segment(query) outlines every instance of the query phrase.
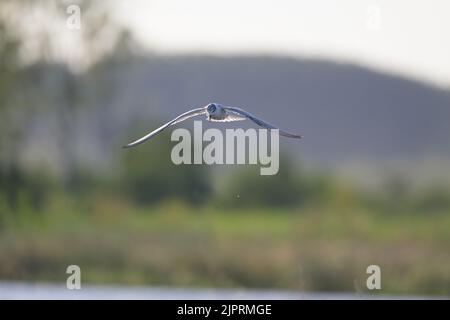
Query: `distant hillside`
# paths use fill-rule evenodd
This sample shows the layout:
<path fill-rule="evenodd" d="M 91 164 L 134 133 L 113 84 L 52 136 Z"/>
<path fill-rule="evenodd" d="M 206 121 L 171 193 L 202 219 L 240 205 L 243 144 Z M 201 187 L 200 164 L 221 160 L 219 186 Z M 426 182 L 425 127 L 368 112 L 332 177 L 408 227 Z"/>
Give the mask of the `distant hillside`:
<path fill-rule="evenodd" d="M 412 159 L 438 155 L 450 158 L 450 93 L 425 84 L 351 65 L 339 64 L 331 62 L 271 57 L 222 57 L 178 56 L 170 57 L 150 56 L 121 59 L 116 57 L 104 62 L 80 77 L 80 82 L 83 86 L 84 103 L 88 104 L 80 118 L 80 143 L 97 159 L 108 155 L 105 151 L 120 145 L 129 137 L 124 134 L 128 129 L 145 124 L 144 131 L 190 108 L 214 101 L 242 107 L 284 128 L 304 134 L 305 139 L 301 142 L 284 139 L 281 146 L 296 151 L 305 159 L 334 163 L 354 159 L 369 159 L 373 161 L 388 159 Z"/>

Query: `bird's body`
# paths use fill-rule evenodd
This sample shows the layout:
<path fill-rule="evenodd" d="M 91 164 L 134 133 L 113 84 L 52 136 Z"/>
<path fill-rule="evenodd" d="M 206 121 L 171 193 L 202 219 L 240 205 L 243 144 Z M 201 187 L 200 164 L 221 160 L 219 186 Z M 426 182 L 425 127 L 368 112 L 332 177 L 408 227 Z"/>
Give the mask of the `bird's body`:
<path fill-rule="evenodd" d="M 216 122 L 226 122 L 246 120 L 250 120 L 262 127 L 270 129 L 277 129 L 282 136 L 301 139 L 302 135 L 292 134 L 284 131 L 256 117 L 242 109 L 234 107 L 226 107 L 216 103 L 211 103 L 204 107 L 193 109 L 184 113 L 143 137 L 125 146 L 126 149 L 140 144 L 146 141 L 160 133 L 165 129 L 170 126 L 188 119 L 195 116 L 203 115 L 207 116 L 206 120 Z"/>
<path fill-rule="evenodd" d="M 207 120 L 212 121 L 222 121 L 226 118 L 227 114 L 226 110 L 220 105 L 215 103 L 212 103 L 206 107 L 207 119 Z"/>

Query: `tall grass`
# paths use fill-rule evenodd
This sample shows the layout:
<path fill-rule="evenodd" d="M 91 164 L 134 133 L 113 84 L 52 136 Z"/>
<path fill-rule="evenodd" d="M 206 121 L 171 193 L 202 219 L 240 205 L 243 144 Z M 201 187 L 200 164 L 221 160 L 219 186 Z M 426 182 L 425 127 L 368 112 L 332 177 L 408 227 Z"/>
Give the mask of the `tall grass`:
<path fill-rule="evenodd" d="M 180 201 L 169 201 L 152 206 L 136 207 L 130 202 L 115 196 L 98 195 L 81 202 L 58 196 L 52 198 L 45 213 L 38 214 L 30 209 L 22 219 L 0 233 L 0 278 L 5 280 L 50 281 L 64 281 L 66 267 L 72 263 L 81 266 L 83 282 L 174 286 L 271 288 L 310 291 L 366 291 L 366 267 L 372 264 L 380 265 L 382 272 L 382 293 L 449 295 L 450 291 L 450 254 L 447 247 L 450 242 L 450 215 L 446 212 L 430 212 L 426 214 L 406 215 L 383 213 L 369 208 L 354 206 L 319 205 L 300 208 L 260 208 L 230 209 L 210 206 L 194 207 Z"/>

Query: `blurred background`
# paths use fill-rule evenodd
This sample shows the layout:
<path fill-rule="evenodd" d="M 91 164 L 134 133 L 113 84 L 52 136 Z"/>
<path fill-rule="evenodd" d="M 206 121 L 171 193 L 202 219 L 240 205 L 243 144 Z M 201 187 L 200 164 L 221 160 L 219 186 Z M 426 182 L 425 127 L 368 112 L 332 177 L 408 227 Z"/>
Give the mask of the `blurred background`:
<path fill-rule="evenodd" d="M 379 264 L 382 274 L 382 294 L 421 295 L 450 295 L 450 26 L 448 1 L 383 1 L 379 0 L 313 1 L 87 1 L 0 1 L 0 282 L 44 282 L 65 283 L 67 265 L 80 265 L 83 284 L 106 284 L 190 288 L 215 288 L 292 290 L 298 292 L 335 292 L 368 293 L 366 267 Z M 175 166 L 170 159 L 170 130 L 139 148 L 124 151 L 121 146 L 141 136 L 184 111 L 213 101 L 241 107 L 286 129 L 304 134 L 304 141 L 280 140 L 281 162 L 279 175 L 259 176 L 259 166 Z M 76 27 L 76 8 L 80 8 L 80 26 Z M 223 130 L 233 125 L 213 124 Z M 182 125 L 191 130 L 192 121 Z"/>

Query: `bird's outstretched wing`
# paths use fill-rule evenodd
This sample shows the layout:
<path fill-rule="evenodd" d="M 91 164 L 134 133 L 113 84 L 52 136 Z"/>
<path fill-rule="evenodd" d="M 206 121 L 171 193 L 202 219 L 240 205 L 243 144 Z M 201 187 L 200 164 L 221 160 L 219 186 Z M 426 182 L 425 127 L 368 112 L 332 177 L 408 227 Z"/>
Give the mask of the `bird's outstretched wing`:
<path fill-rule="evenodd" d="M 301 135 L 289 133 L 280 129 L 277 127 L 269 123 L 258 118 L 246 111 L 242 109 L 234 107 L 225 107 L 225 110 L 228 112 L 243 116 L 252 121 L 258 125 L 265 128 L 272 129 L 278 129 L 280 135 L 287 137 L 301 139 L 302 137 Z"/>
<path fill-rule="evenodd" d="M 206 113 L 206 109 L 207 108 L 203 107 L 201 108 L 197 108 L 184 113 L 180 115 L 174 119 L 163 125 L 157 129 L 151 132 L 145 136 L 123 147 L 125 148 L 129 148 L 141 144 L 160 133 L 165 129 L 170 126 L 188 119 L 195 116 L 201 115 Z"/>

